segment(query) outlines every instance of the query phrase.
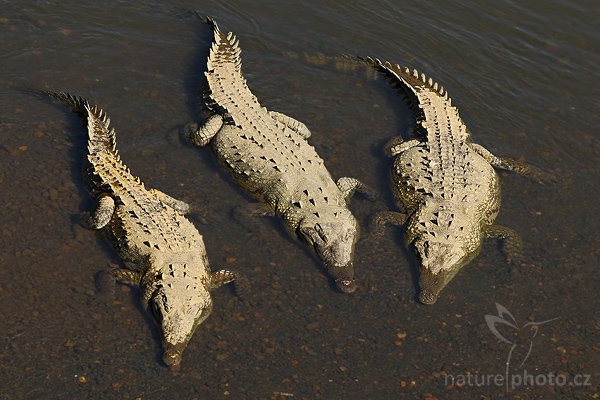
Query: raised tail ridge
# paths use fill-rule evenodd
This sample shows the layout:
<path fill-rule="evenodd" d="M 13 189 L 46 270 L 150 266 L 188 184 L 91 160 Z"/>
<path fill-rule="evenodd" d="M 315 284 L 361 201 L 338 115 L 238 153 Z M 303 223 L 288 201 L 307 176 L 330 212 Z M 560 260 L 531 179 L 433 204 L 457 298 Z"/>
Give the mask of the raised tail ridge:
<path fill-rule="evenodd" d="M 239 41 L 233 33 L 223 34 L 219 28 L 215 20 L 207 16 L 207 20 L 213 29 L 214 39 L 210 52 L 207 66 L 209 72 L 214 71 L 220 68 L 233 68 L 238 74 L 241 70 L 241 51 L 238 45 Z"/>
<path fill-rule="evenodd" d="M 88 141 L 88 152 L 87 159 L 91 167 L 90 174 L 92 189 L 101 187 L 103 192 L 110 191 L 116 194 L 124 179 L 131 185 L 139 185 L 143 188 L 143 183 L 136 177 L 132 175 L 128 167 L 123 164 L 116 148 L 116 133 L 110 126 L 110 120 L 104 111 L 96 106 L 92 106 L 84 98 L 61 92 L 57 93 L 45 92 L 50 96 L 58 100 L 87 121 Z"/>
<path fill-rule="evenodd" d="M 52 93 L 54 92 L 47 92 L 48 95 L 58 100 L 80 116 L 82 119 L 87 120 L 88 136 L 88 150 L 90 155 L 102 152 L 112 154 L 119 160 L 118 153 L 116 149 L 116 135 L 114 129 L 110 128 L 110 120 L 104 111 L 96 106 L 91 106 L 87 100 L 78 96 L 74 96 L 64 92 Z"/>
<path fill-rule="evenodd" d="M 407 67 L 403 67 L 398 64 L 393 64 L 388 61 L 382 61 L 377 58 L 359 56 L 358 59 L 370 65 L 381 72 L 387 77 L 396 83 L 405 86 L 409 86 L 410 90 L 414 92 L 416 88 L 426 88 L 431 91 L 434 92 L 446 100 L 451 104 L 451 100 L 444 88 L 423 73 L 419 73 L 416 69 L 411 70 Z M 401 89 L 406 90 L 406 88 Z"/>
<path fill-rule="evenodd" d="M 205 74 L 208 86 L 204 94 L 205 104 L 210 111 L 216 112 L 222 115 L 226 123 L 233 123 L 239 126 L 247 125 L 249 115 L 253 115 L 253 120 L 269 119 L 267 112 L 260 104 L 257 99 L 248 87 L 241 70 L 241 52 L 236 36 L 231 32 L 226 34 L 222 33 L 214 19 L 208 17 L 207 21 L 212 26 L 214 37 L 207 62 L 207 70 Z"/>

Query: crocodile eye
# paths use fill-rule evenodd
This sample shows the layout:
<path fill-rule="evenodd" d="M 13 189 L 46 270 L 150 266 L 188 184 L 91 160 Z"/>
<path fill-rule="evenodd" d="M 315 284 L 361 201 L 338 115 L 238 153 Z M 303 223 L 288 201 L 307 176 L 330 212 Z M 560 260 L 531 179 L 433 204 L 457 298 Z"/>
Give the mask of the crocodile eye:
<path fill-rule="evenodd" d="M 311 227 L 301 227 L 299 230 L 299 237 L 303 240 L 308 244 L 312 246 L 313 246 L 315 242 L 314 238 L 316 235 L 316 231 Z"/>
<path fill-rule="evenodd" d="M 151 304 L 151 311 L 155 319 L 159 322 L 163 321 L 162 320 L 162 313 L 160 312 L 160 308 L 157 302 L 156 301 L 152 301 Z"/>
<path fill-rule="evenodd" d="M 315 230 L 318 235 L 323 242 L 327 243 L 328 241 L 328 240 L 327 236 L 322 227 L 320 224 L 317 224 L 315 228 L 316 228 Z"/>

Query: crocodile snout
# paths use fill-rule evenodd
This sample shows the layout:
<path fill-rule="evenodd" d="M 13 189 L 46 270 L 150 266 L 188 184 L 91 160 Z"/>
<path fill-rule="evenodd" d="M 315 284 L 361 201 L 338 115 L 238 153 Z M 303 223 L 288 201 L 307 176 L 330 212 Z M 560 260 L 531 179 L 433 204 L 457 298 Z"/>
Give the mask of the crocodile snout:
<path fill-rule="evenodd" d="M 180 370 L 181 366 L 182 354 L 180 351 L 173 349 L 168 349 L 163 354 L 163 362 L 168 366 L 171 371 L 176 372 Z"/>
<path fill-rule="evenodd" d="M 357 285 L 354 279 L 336 279 L 335 282 L 336 286 L 341 292 L 346 293 L 352 293 L 357 289 Z"/>
<path fill-rule="evenodd" d="M 428 290 L 421 290 L 419 294 L 419 301 L 423 304 L 428 305 L 432 305 L 436 303 L 438 299 L 439 295 L 432 292 Z"/>

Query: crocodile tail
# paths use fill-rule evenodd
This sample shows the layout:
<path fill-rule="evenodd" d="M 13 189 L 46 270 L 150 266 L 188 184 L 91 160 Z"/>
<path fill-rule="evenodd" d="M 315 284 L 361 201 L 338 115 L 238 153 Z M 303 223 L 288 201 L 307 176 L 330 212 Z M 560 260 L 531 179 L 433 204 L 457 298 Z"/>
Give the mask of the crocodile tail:
<path fill-rule="evenodd" d="M 236 36 L 231 31 L 227 34 L 222 33 L 214 19 L 207 16 L 207 20 L 213 30 L 214 38 L 207 65 L 209 71 L 212 71 L 222 66 L 229 68 L 233 66 L 236 72 L 241 73 L 241 51 L 239 47 L 239 42 Z"/>
<path fill-rule="evenodd" d="M 451 105 L 451 100 L 448 94 L 441 85 L 429 78 L 424 74 L 415 69 L 411 70 L 407 67 L 403 67 L 398 64 L 393 64 L 388 61 L 383 62 L 377 58 L 373 58 L 366 56 L 368 57 L 358 57 L 358 59 L 370 65 L 382 73 L 395 84 L 403 93 L 408 95 L 407 91 L 415 93 L 415 88 L 426 88 L 448 101 L 449 105 Z"/>
<path fill-rule="evenodd" d="M 64 92 L 54 93 L 47 92 L 47 94 L 63 103 L 82 118 L 87 121 L 88 135 L 88 150 L 89 154 L 104 153 L 108 153 L 113 155 L 120 161 L 118 153 L 116 149 L 116 135 L 114 130 L 110 126 L 110 120 L 104 111 L 96 106 L 91 106 L 87 100 L 78 96 L 74 96 Z"/>
<path fill-rule="evenodd" d="M 247 87 L 246 81 L 241 72 L 241 51 L 237 37 L 231 32 L 224 34 L 219 28 L 215 20 L 210 17 L 206 18 L 213 31 L 214 39 L 209 54 L 205 75 L 208 82 L 208 86 L 204 96 L 205 103 L 209 110 L 215 111 L 221 113 L 227 121 L 231 118 L 227 109 L 227 104 L 231 102 L 231 85 L 238 87 L 238 97 L 240 94 L 252 96 Z"/>

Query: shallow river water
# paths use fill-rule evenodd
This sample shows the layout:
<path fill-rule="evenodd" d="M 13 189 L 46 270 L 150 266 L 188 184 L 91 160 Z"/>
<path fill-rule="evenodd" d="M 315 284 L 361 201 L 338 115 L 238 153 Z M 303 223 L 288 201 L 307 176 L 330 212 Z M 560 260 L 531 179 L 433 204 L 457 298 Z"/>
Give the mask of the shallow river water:
<path fill-rule="evenodd" d="M 348 2 L 208 1 L 0 1 L 0 7 L 0 305 L 0 399 L 279 399 L 592 399 L 600 397 L 599 209 L 600 185 L 599 89 L 600 5 L 593 1 L 357 1 Z M 357 244 L 355 265 L 359 289 L 349 296 L 335 291 L 313 255 L 287 236 L 278 221 L 263 218 L 248 228 L 232 218 L 231 210 L 251 200 L 220 169 L 211 151 L 193 148 L 180 139 L 179 130 L 186 122 L 204 120 L 200 94 L 211 32 L 190 10 L 215 17 L 223 31 L 234 31 L 241 41 L 244 76 L 263 105 L 304 121 L 314 133 L 310 139 L 334 177 L 355 176 L 376 188 L 393 208 L 388 179 L 391 163 L 382 150 L 386 141 L 409 125 L 410 112 L 386 81 L 339 68 L 321 55 L 367 54 L 422 70 L 447 88 L 477 142 L 499 155 L 521 158 L 557 176 L 557 183 L 544 185 L 501 171 L 503 205 L 497 222 L 516 229 L 523 237 L 529 267 L 509 267 L 495 241 L 485 241 L 481 254 L 452 281 L 434 306 L 418 304 L 414 260 L 402 243 L 401 230 L 390 228 L 379 241 L 368 238 Z M 240 300 L 228 287 L 214 291 L 215 310 L 190 341 L 180 373 L 172 373 L 162 365 L 159 333 L 152 319 L 141 308 L 137 290 L 117 285 L 114 295 L 97 290 L 95 273 L 119 262 L 109 244 L 98 234 L 80 227 L 77 216 L 93 204 L 81 178 L 86 133 L 78 117 L 29 89 L 65 91 L 86 97 L 107 111 L 117 132 L 117 144 L 124 161 L 145 183 L 190 203 L 195 210 L 190 217 L 204 236 L 213 269 L 234 268 L 244 272 L 251 286 Z M 350 206 L 364 226 L 375 207 L 358 195 Z M 486 324 L 486 315 L 500 315 L 511 324 Z"/>

